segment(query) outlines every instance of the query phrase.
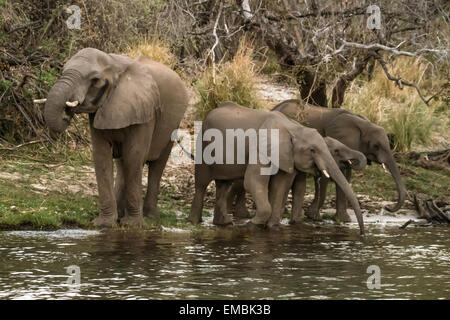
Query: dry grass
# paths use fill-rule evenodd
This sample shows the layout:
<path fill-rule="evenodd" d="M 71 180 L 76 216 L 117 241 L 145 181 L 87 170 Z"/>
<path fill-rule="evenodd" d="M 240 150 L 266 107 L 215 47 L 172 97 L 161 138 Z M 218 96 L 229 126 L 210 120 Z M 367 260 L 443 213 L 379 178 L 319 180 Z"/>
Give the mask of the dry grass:
<path fill-rule="evenodd" d="M 433 135 L 445 134 L 446 121 L 444 114 L 435 112 L 436 108 L 441 108 L 444 102 L 434 100 L 429 107 L 422 101 L 414 88 L 406 87 L 402 90 L 386 77 L 381 67 L 377 65 L 374 71 L 372 79 L 369 83 L 365 80 L 355 81 L 346 95 L 343 107 L 359 114 L 366 116 L 369 120 L 386 128 L 388 132 L 394 134 L 396 150 L 401 151 L 407 151 L 418 146 L 427 146 L 433 139 Z M 391 74 L 401 77 L 420 86 L 425 93 L 439 91 L 438 87 L 442 84 L 442 80 L 433 78 L 432 70 L 429 65 L 418 59 L 414 60 L 407 58 L 399 58 L 390 65 Z"/>
<path fill-rule="evenodd" d="M 176 64 L 178 60 L 176 56 L 171 52 L 170 48 L 167 43 L 157 38 L 150 39 L 144 38 L 133 46 L 129 46 L 126 51 L 126 55 L 135 58 L 141 55 L 145 56 L 153 60 L 161 63 L 173 68 Z"/>
<path fill-rule="evenodd" d="M 213 109 L 217 107 L 221 102 L 228 101 L 232 101 L 251 108 L 262 108 L 262 101 L 258 98 L 256 85 L 258 82 L 258 69 L 253 58 L 253 49 L 246 39 L 242 40 L 236 53 L 230 61 L 220 63 L 216 65 L 215 76 L 214 76 L 212 67 L 207 69 L 195 85 L 200 97 L 200 101 L 195 105 L 197 116 L 202 119 Z"/>

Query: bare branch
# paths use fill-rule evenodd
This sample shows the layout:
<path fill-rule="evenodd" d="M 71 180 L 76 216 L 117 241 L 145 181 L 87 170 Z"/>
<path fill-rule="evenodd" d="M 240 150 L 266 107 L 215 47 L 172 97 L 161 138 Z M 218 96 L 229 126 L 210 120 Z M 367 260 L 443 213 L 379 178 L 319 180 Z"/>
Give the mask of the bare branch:
<path fill-rule="evenodd" d="M 223 7 L 223 3 L 221 2 L 220 1 L 220 5 L 215 23 L 213 29 L 213 35 L 215 38 L 215 42 L 211 49 L 210 48 L 210 52 L 212 63 L 212 73 L 213 81 L 214 85 L 216 83 L 215 72 L 216 67 L 215 64 L 215 49 L 219 42 L 219 38 L 217 34 L 217 28 L 218 24 L 222 11 Z"/>
<path fill-rule="evenodd" d="M 414 52 L 410 52 L 398 50 L 398 49 L 403 43 L 402 41 L 398 46 L 394 48 L 383 45 L 378 43 L 366 45 L 358 43 L 352 42 L 348 42 L 342 39 L 342 46 L 337 50 L 333 54 L 339 53 L 343 51 L 345 47 L 351 47 L 359 49 L 374 50 L 382 50 L 391 52 L 396 55 L 401 55 L 413 57 L 416 57 L 423 53 L 428 52 L 447 55 L 449 50 L 443 50 L 424 48 L 418 50 Z"/>
<path fill-rule="evenodd" d="M 386 63 L 380 55 L 376 53 L 373 53 L 374 58 L 378 61 L 383 69 L 384 72 L 389 80 L 394 81 L 398 87 L 402 90 L 403 89 L 403 85 L 413 87 L 415 88 L 423 102 L 428 106 L 429 106 L 429 104 L 430 100 L 434 98 L 434 96 L 428 99 L 425 99 L 424 95 L 422 93 L 420 88 L 415 84 L 407 81 L 400 78 L 395 77 L 390 74 Z"/>

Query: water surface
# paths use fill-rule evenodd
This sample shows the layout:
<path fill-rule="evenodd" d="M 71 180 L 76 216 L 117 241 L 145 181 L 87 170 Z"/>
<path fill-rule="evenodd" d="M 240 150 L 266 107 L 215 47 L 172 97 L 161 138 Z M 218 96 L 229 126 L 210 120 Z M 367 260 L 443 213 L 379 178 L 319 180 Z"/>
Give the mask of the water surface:
<path fill-rule="evenodd" d="M 152 231 L 112 231 L 104 232 L 73 230 L 62 230 L 54 232 L 22 231 L 0 232 L 0 299 L 70 299 L 74 298 L 105 299 L 339 299 L 370 299 L 379 298 L 392 299 L 450 299 L 450 228 L 440 227 L 429 228 L 415 227 L 399 230 L 398 226 L 388 227 L 366 226 L 370 233 L 362 239 L 356 229 L 332 226 L 304 226 L 299 227 L 283 226 L 278 232 L 258 231 L 250 232 L 242 228 L 208 229 L 194 232 Z M 377 265 L 381 272 L 381 289 L 367 289 L 367 268 L 371 265 Z M 81 282 L 79 286 L 68 285 L 66 268 L 71 265 L 78 265 L 81 271 Z"/>

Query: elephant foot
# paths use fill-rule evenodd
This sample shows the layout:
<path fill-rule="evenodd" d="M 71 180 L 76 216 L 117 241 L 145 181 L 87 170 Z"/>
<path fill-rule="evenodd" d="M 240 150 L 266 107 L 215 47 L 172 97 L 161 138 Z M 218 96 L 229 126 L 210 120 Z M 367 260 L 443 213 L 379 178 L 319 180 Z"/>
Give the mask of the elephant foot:
<path fill-rule="evenodd" d="M 341 222 L 345 223 L 353 221 L 352 220 L 349 215 L 346 211 L 338 211 L 334 217 L 334 220 L 337 222 Z"/>
<path fill-rule="evenodd" d="M 245 225 L 247 230 L 251 231 L 256 230 L 262 230 L 266 228 L 265 224 L 256 224 L 251 221 L 250 221 Z"/>
<path fill-rule="evenodd" d="M 228 214 L 224 214 L 222 215 L 214 216 L 213 223 L 215 225 L 221 226 L 225 226 L 228 225 L 233 224 L 232 218 Z"/>
<path fill-rule="evenodd" d="M 271 230 L 279 230 L 280 226 L 280 225 L 279 221 L 269 221 L 267 225 L 267 228 Z"/>
<path fill-rule="evenodd" d="M 192 215 L 188 215 L 190 216 L 187 219 L 187 221 L 193 224 L 199 224 L 203 221 L 201 217 L 196 217 Z"/>
<path fill-rule="evenodd" d="M 142 215 L 125 215 L 124 217 L 120 219 L 120 224 L 125 226 L 132 227 L 141 228 L 145 226 L 145 223 L 144 219 Z"/>
<path fill-rule="evenodd" d="M 143 211 L 143 215 L 146 217 L 154 219 L 160 219 L 160 214 L 157 208 L 148 208 L 144 207 Z"/>
<path fill-rule="evenodd" d="M 307 212 L 306 211 L 306 216 L 311 219 L 314 220 L 321 220 L 321 216 L 319 210 L 314 208 L 309 208 Z"/>
<path fill-rule="evenodd" d="M 95 227 L 100 228 L 111 228 L 117 226 L 117 216 L 112 214 L 108 215 L 104 215 L 100 214 L 99 216 L 92 220 L 92 223 Z"/>
<path fill-rule="evenodd" d="M 304 216 L 300 216 L 298 217 L 294 217 L 290 219 L 289 224 L 292 225 L 298 224 L 303 222 L 304 220 Z"/>
<path fill-rule="evenodd" d="M 243 219 L 250 218 L 250 213 L 246 207 L 238 207 L 240 208 L 236 208 L 234 213 L 234 217 L 239 219 Z"/>

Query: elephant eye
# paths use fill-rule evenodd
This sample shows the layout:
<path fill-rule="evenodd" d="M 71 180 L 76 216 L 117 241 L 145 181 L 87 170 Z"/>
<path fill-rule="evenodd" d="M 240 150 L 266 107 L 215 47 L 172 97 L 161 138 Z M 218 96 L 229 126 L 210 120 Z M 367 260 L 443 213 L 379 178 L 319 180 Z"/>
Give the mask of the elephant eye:
<path fill-rule="evenodd" d="M 95 77 L 91 79 L 91 83 L 92 85 L 96 85 L 98 83 L 99 79 L 100 78 Z"/>
<path fill-rule="evenodd" d="M 311 148 L 310 151 L 311 153 L 315 153 L 315 149 L 313 148 Z"/>

